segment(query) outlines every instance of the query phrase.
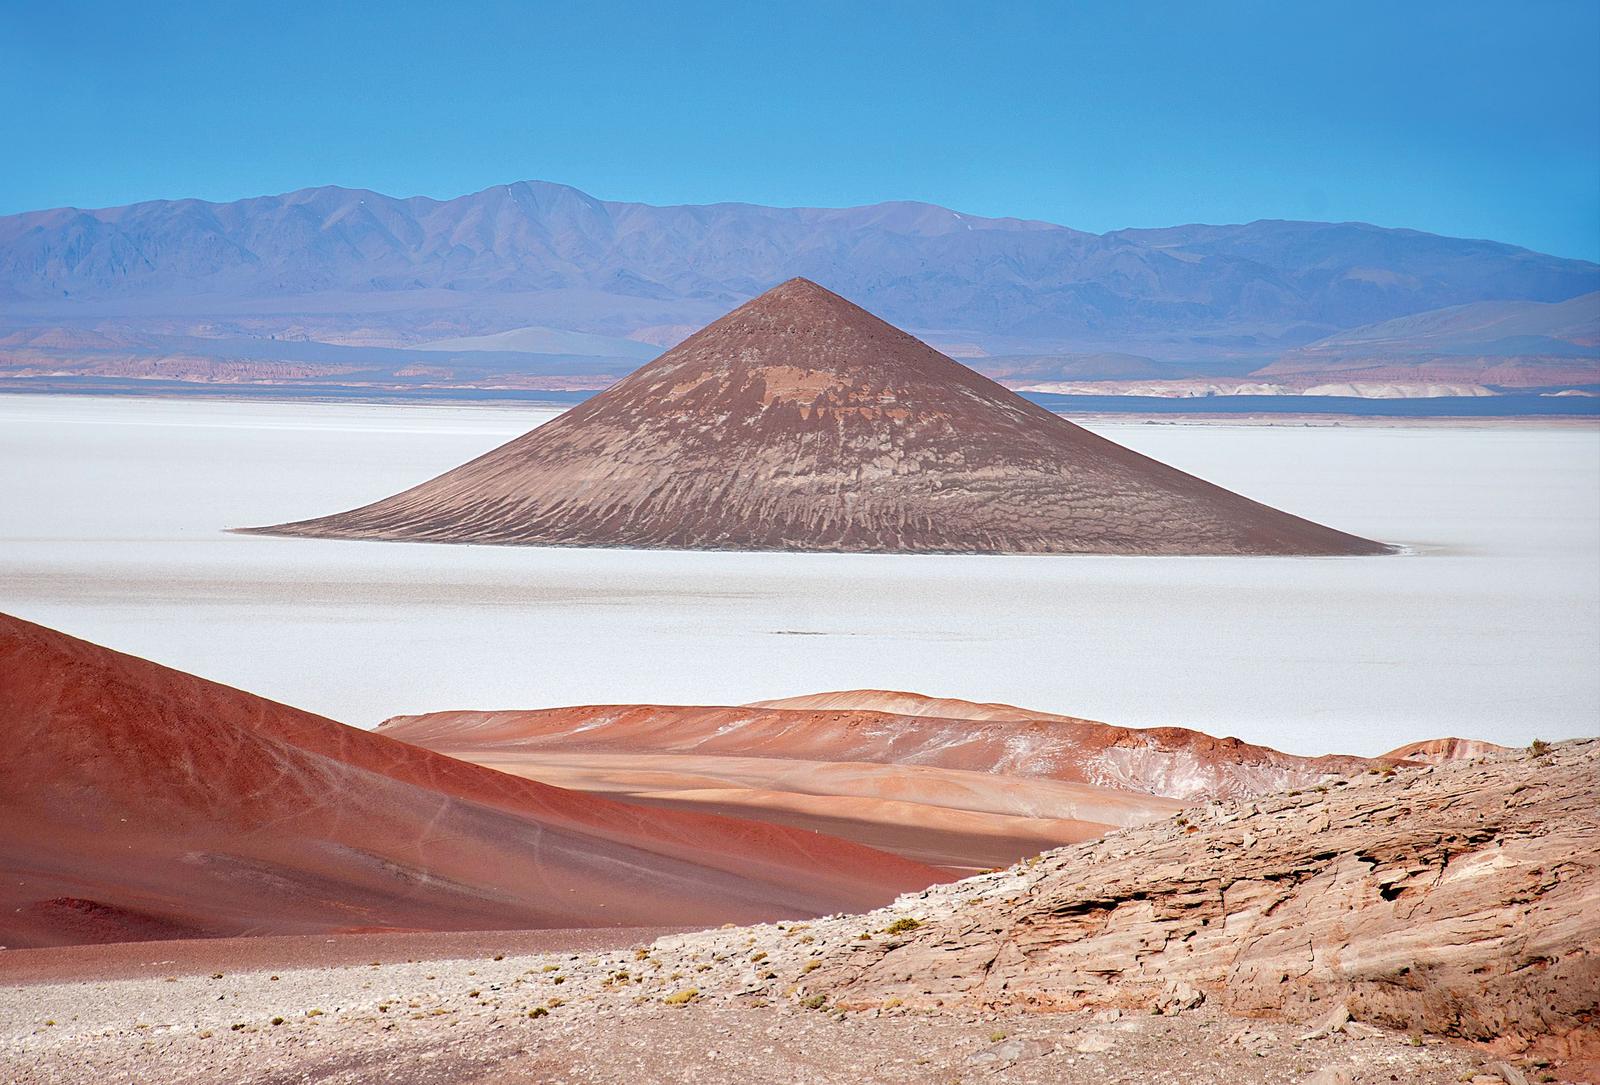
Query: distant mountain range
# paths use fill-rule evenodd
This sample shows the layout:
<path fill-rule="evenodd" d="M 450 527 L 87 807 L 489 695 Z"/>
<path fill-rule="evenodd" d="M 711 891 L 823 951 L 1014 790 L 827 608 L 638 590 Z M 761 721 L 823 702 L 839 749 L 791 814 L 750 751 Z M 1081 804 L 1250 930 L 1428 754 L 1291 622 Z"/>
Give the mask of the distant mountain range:
<path fill-rule="evenodd" d="M 745 300 L 792 275 L 809 277 L 991 372 L 1022 369 L 1034 377 L 1093 377 L 1096 356 L 1130 377 L 1128 357 L 1152 361 L 1140 372 L 1245 373 L 1353 330 L 1480 303 L 1564 302 L 1600 291 L 1600 264 L 1541 255 L 1515 246 L 1364 225 L 1274 221 L 1091 234 L 1046 222 L 970 216 L 932 205 L 900 202 L 845 209 L 784 209 L 742 204 L 662 207 L 598 200 L 566 185 L 524 181 L 445 201 L 328 187 L 231 202 L 157 201 L 103 210 L 57 209 L 0 217 L 0 372 L 31 375 L 116 374 L 148 378 L 232 361 L 236 380 L 274 380 L 273 362 L 317 367 L 328 380 L 471 380 L 531 386 L 549 377 L 598 387 Z M 313 359 L 271 345 L 288 341 L 355 349 Z M 1579 363 L 1594 361 L 1595 345 L 1565 340 Z M 1593 314 L 1600 299 L 1577 304 Z"/>

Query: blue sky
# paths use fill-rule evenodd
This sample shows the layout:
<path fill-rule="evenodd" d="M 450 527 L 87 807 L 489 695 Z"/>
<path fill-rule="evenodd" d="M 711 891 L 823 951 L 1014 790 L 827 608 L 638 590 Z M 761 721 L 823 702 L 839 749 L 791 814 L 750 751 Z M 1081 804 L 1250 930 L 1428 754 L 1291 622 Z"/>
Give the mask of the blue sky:
<path fill-rule="evenodd" d="M 1546 2 L 894 4 L 273 4 L 58 4 L 0 0 L 0 213 L 59 205 L 102 206 L 180 195 L 224 200 L 327 183 L 443 198 L 518 179 L 560 180 L 605 198 L 661 203 L 731 201 L 832 206 L 916 198 L 980 214 L 1041 218 L 1089 230 L 1272 218 L 1358 220 L 1510 242 L 1561 255 L 1600 259 L 1600 2 Z"/>

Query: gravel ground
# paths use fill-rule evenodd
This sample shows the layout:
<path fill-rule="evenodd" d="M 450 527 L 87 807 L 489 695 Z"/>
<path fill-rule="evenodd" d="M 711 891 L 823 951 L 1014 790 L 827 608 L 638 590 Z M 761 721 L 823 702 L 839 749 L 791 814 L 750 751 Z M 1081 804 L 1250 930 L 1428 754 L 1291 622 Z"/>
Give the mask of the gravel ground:
<path fill-rule="evenodd" d="M 1286 1081 L 1373 1083 L 1503 1082 L 1483 1075 L 1492 1060 L 1466 1046 L 1412 1038 L 1352 1022 L 1342 1031 L 1308 1040 L 1305 1026 L 1231 1018 L 1206 1005 L 1171 1015 L 1100 1010 L 1052 1014 L 990 1013 L 959 1007 L 836 1009 L 806 984 L 808 962 L 839 951 L 873 924 L 888 925 L 896 911 L 669 936 L 623 951 L 542 953 L 183 975 L 25 984 L 0 987 L 0 1079 L 21 1083 L 337 1083 L 596 1083 L 739 1083 L 1101 1082 L 1264 1085 Z"/>

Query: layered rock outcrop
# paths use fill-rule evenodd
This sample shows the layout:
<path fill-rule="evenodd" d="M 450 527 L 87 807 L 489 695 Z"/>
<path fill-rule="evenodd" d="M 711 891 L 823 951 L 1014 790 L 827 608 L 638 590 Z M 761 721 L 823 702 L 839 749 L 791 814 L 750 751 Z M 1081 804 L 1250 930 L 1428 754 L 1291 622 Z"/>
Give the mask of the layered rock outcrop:
<path fill-rule="evenodd" d="M 931 889 L 870 917 L 865 926 L 899 933 L 849 943 L 808 968 L 805 983 L 840 1004 L 968 1004 L 1056 1009 L 1101 1005 L 1150 1010 L 1211 997 L 1232 1011 L 1317 1022 L 1349 1016 L 1385 1026 L 1461 1037 L 1514 1051 L 1531 1048 L 1571 1057 L 1596 1053 L 1600 1035 L 1600 739 L 1497 759 L 1378 771 L 1310 790 L 1199 808 L 1159 824 L 1135 827 L 989 875 Z"/>

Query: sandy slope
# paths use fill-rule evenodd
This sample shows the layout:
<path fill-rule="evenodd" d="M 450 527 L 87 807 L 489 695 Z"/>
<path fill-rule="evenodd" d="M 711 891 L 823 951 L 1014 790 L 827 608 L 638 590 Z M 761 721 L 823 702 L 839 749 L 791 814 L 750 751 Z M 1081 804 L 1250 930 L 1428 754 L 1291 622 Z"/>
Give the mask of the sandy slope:
<path fill-rule="evenodd" d="M 1062 843 L 1091 839 L 1109 830 L 1170 815 L 1187 800 L 1255 795 L 1365 770 L 1372 762 L 1352 757 L 1304 758 L 1180 728 L 1130 729 L 1008 706 L 930 698 L 903 692 L 864 690 L 821 694 L 744 706 L 589 706 L 535 711 L 441 712 L 388 720 L 380 733 L 518 776 L 649 804 L 731 813 L 828 832 L 936 865 L 968 869 L 987 869 Z"/>
<path fill-rule="evenodd" d="M 153 938 L 394 928 L 443 929 L 683 925 L 860 907 L 935 880 L 936 870 L 826 836 L 699 814 L 651 811 L 496 773 L 84 642 L 8 616 L 0 618 L 0 944 L 11 946 Z"/>

